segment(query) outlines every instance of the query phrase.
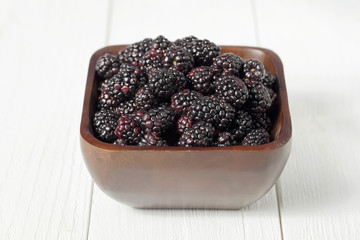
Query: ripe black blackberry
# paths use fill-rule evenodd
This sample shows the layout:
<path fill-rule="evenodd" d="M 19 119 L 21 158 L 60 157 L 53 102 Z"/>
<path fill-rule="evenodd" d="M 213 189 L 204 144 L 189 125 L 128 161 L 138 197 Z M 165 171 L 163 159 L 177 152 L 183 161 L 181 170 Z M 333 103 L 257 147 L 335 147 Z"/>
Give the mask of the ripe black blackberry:
<path fill-rule="evenodd" d="M 183 73 L 186 74 L 193 68 L 194 62 L 193 56 L 184 48 L 177 46 L 171 46 L 170 48 L 164 51 L 164 54 L 163 67 L 167 69 L 171 68 Z"/>
<path fill-rule="evenodd" d="M 210 69 L 210 67 L 206 66 L 200 66 L 202 67 L 195 68 L 191 70 L 188 74 L 188 77 L 193 88 L 195 90 L 201 93 L 206 94 L 210 94 L 214 92 L 214 88 L 213 75 Z"/>
<path fill-rule="evenodd" d="M 188 45 L 196 41 L 197 40 L 199 39 L 194 36 L 188 36 L 186 37 L 185 37 L 181 39 L 177 39 L 174 43 L 174 45 L 179 46 L 184 48 Z"/>
<path fill-rule="evenodd" d="M 178 146 L 187 147 L 197 147 L 212 146 L 214 141 L 213 141 L 215 129 L 210 123 L 202 121 L 200 121 L 192 126 L 191 128 L 185 130 L 183 134 L 181 136 L 178 142 Z"/>
<path fill-rule="evenodd" d="M 200 99 L 204 96 L 200 93 L 192 90 L 186 89 L 183 90 L 172 95 L 171 100 L 171 104 L 172 110 L 173 108 L 178 115 L 185 114 L 188 112 L 188 109 L 192 103 L 196 100 Z"/>
<path fill-rule="evenodd" d="M 251 115 L 247 112 L 243 110 L 239 110 L 236 112 L 234 124 L 235 125 L 233 131 L 232 129 L 232 133 L 237 140 L 240 141 L 242 140 L 245 135 L 249 132 L 254 129 L 254 121 Z"/>
<path fill-rule="evenodd" d="M 261 62 L 256 60 L 251 59 L 249 60 L 245 60 L 243 68 L 244 76 L 244 81 L 248 87 L 254 87 L 257 83 L 261 83 L 265 76 L 265 70 L 264 66 Z"/>
<path fill-rule="evenodd" d="M 127 63 L 138 66 L 140 58 L 149 50 L 150 50 L 151 45 L 153 40 L 151 38 L 147 38 L 139 42 L 133 44 L 129 46 L 125 49 L 119 52 L 118 55 L 118 59 L 123 63 Z"/>
<path fill-rule="evenodd" d="M 269 93 L 266 87 L 261 83 L 257 83 L 254 87 L 250 87 L 248 88 L 249 92 L 249 96 L 246 106 L 253 112 L 265 112 L 270 108 L 272 101 Z"/>
<path fill-rule="evenodd" d="M 156 50 L 156 51 L 159 50 L 164 50 L 168 49 L 171 45 L 172 43 L 168 39 L 161 35 L 160 35 L 154 39 L 151 45 L 151 49 Z"/>
<path fill-rule="evenodd" d="M 251 117 L 252 116 L 254 124 L 254 128 L 263 128 L 268 131 L 271 129 L 272 123 L 271 119 L 267 113 L 265 112 L 250 112 Z"/>
<path fill-rule="evenodd" d="M 265 87 L 269 88 L 275 91 L 277 90 L 277 78 L 270 72 L 266 71 L 265 76 L 262 81 Z"/>
<path fill-rule="evenodd" d="M 114 56 L 112 54 L 106 53 L 97 60 L 95 69 L 99 77 L 106 79 L 110 78 L 119 71 L 120 63 L 118 59 Z"/>
<path fill-rule="evenodd" d="M 224 147 L 225 146 L 233 146 L 238 144 L 238 142 L 236 140 L 234 135 L 233 135 L 229 132 L 221 132 L 219 133 L 218 133 L 215 139 L 214 146 Z"/>
<path fill-rule="evenodd" d="M 178 89 L 179 87 L 184 86 L 185 86 L 186 82 L 186 80 L 185 76 L 181 73 L 175 70 L 171 69 L 153 69 L 148 75 L 148 83 L 149 87 L 153 89 L 155 95 L 161 98 L 166 99 L 170 98 Z"/>
<path fill-rule="evenodd" d="M 143 112 L 140 120 L 140 125 L 143 130 L 147 133 L 152 132 L 155 136 L 159 136 L 163 133 L 168 129 L 174 126 L 176 121 L 175 117 L 175 113 L 171 109 L 164 107 L 160 107 L 151 109 L 147 112 Z M 138 112 L 136 115 L 139 116 Z"/>
<path fill-rule="evenodd" d="M 213 43 L 208 40 L 204 39 L 205 40 L 195 40 L 185 45 L 185 49 L 189 51 L 192 55 L 194 58 L 194 65 L 197 66 L 209 66 L 213 63 L 214 58 L 220 55 L 220 47 Z"/>
<path fill-rule="evenodd" d="M 106 89 L 103 89 L 100 93 L 100 94 L 98 98 L 98 109 L 112 109 L 116 107 L 120 104 L 120 100 L 116 98 L 112 97 Z"/>
<path fill-rule="evenodd" d="M 143 134 L 141 130 L 138 126 L 138 125 L 134 119 L 134 118 L 128 115 L 122 115 L 118 120 L 117 122 L 117 126 L 114 132 L 115 136 L 125 141 L 127 145 L 136 145 L 140 141 L 143 136 Z"/>
<path fill-rule="evenodd" d="M 104 109 L 102 109 L 95 113 L 93 120 L 93 124 L 94 128 L 95 136 L 99 139 L 106 142 L 113 142 L 116 138 L 115 134 L 114 136 L 114 131 L 117 125 L 117 116 L 110 110 Z"/>
<path fill-rule="evenodd" d="M 146 72 L 147 73 L 152 70 L 150 69 L 156 68 L 162 68 L 163 55 L 163 51 L 161 50 L 150 50 L 146 52 L 143 57 L 141 57 L 139 61 L 139 65 L 141 70 Z"/>
<path fill-rule="evenodd" d="M 269 136 L 268 132 L 264 129 L 262 128 L 257 129 L 253 130 L 247 134 L 244 138 L 241 143 L 241 145 L 249 145 L 253 146 L 256 145 L 260 145 L 265 144 L 269 142 Z"/>
<path fill-rule="evenodd" d="M 193 120 L 188 116 L 187 115 L 183 115 L 180 117 L 179 118 L 177 122 L 177 130 L 180 135 L 182 135 L 185 130 L 191 128 L 194 124 Z"/>
<path fill-rule="evenodd" d="M 157 99 L 154 94 L 153 89 L 151 88 L 147 85 L 145 85 L 145 86 L 138 89 L 135 95 L 135 103 L 136 103 L 138 108 L 146 110 L 148 110 L 152 108 L 157 105 Z"/>
<path fill-rule="evenodd" d="M 249 95 L 248 90 L 244 82 L 240 79 L 235 76 L 231 75 L 229 76 L 225 75 L 217 78 L 215 82 L 215 91 L 218 96 L 226 101 L 236 108 L 239 108 L 243 106 L 247 100 Z"/>
<path fill-rule="evenodd" d="M 214 75 L 215 76 L 219 76 L 223 74 L 223 73 L 230 74 L 240 77 L 240 73 L 242 73 L 244 62 L 244 60 L 240 57 L 231 53 L 225 53 L 221 55 L 215 58 L 214 58 L 213 62 L 211 66 L 211 70 Z"/>
<path fill-rule="evenodd" d="M 151 133 L 146 133 L 148 134 L 145 134 L 138 144 L 138 146 L 168 146 L 167 142 L 163 139 L 162 138 Z"/>
<path fill-rule="evenodd" d="M 115 112 L 119 117 L 123 115 L 130 115 L 134 113 L 138 108 L 138 106 L 134 99 L 130 99 L 132 100 L 122 102 L 115 108 Z"/>
<path fill-rule="evenodd" d="M 233 121 L 235 114 L 235 110 L 230 104 L 223 101 L 215 97 L 204 96 L 203 98 L 195 101 L 189 108 L 188 114 L 193 120 L 198 121 L 205 121 L 213 124 L 217 128 L 221 129 L 225 129 L 229 127 Z"/>

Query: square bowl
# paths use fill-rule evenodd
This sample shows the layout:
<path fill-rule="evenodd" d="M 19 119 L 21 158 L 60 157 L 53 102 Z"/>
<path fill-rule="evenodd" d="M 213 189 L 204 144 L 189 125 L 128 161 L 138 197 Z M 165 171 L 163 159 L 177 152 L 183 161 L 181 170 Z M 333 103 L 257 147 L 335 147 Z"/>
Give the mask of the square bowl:
<path fill-rule="evenodd" d="M 95 138 L 91 122 L 96 110 L 97 90 L 98 81 L 95 72 L 95 65 L 98 58 L 106 53 L 115 54 L 126 47 L 126 45 L 118 45 L 103 48 L 94 53 L 91 58 L 86 86 L 80 130 L 80 140 L 83 157 L 89 172 L 100 189 L 112 198 L 124 204 L 137 208 L 194 208 L 217 209 L 238 209 L 254 202 L 263 196 L 275 183 L 283 170 L 291 152 L 291 140 L 292 128 L 282 63 L 279 57 L 270 50 L 262 48 L 238 46 L 221 46 L 221 53 L 231 52 L 246 59 L 255 59 L 262 62 L 267 70 L 277 76 L 279 89 L 278 93 L 279 99 L 278 109 L 270 135 L 272 140 L 270 143 L 258 146 L 202 147 L 195 147 L 189 148 L 172 146 L 158 147 L 119 146 L 103 142 Z"/>

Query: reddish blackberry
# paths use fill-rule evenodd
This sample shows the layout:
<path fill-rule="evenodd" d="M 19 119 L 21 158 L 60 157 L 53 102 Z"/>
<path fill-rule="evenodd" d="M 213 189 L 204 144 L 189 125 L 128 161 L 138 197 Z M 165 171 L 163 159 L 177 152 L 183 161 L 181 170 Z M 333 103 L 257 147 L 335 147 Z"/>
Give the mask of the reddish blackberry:
<path fill-rule="evenodd" d="M 192 119 L 188 116 L 186 115 L 184 115 L 180 117 L 179 118 L 177 122 L 177 130 L 180 135 L 184 133 L 183 132 L 187 129 L 191 128 L 192 127 L 194 123 Z"/>
<path fill-rule="evenodd" d="M 177 46 L 173 46 L 168 49 L 164 51 L 164 54 L 163 67 L 167 69 L 171 68 L 179 71 L 185 74 L 187 74 L 193 67 L 194 61 L 193 57 L 188 51 L 181 47 Z"/>
<path fill-rule="evenodd" d="M 105 89 L 111 97 L 115 99 L 114 101 L 120 101 L 120 102 L 126 99 L 126 98 L 130 98 L 133 97 L 138 86 L 138 79 L 134 72 L 128 71 L 122 71 L 115 75 L 108 81 L 106 87 L 105 85 Z"/>
<path fill-rule="evenodd" d="M 159 136 L 167 130 L 175 125 L 175 115 L 173 111 L 171 109 L 163 107 L 157 107 L 159 108 L 155 108 L 151 109 L 141 117 L 140 124 L 141 128 L 147 133 L 152 132 L 154 135 Z M 138 112 L 137 115 L 139 115 Z"/>
<path fill-rule="evenodd" d="M 248 107 L 251 111 L 256 112 L 265 112 L 270 108 L 272 101 L 269 93 L 266 87 L 261 83 L 257 83 L 254 87 L 247 88 L 249 89 L 249 98 L 247 102 Z"/>
<path fill-rule="evenodd" d="M 120 103 L 118 107 L 115 108 L 115 112 L 119 117 L 123 115 L 130 115 L 134 113 L 138 108 L 137 104 L 136 103 L 134 99 L 128 101 L 122 102 Z"/>
<path fill-rule="evenodd" d="M 146 85 L 143 87 L 139 88 L 135 95 L 135 101 L 139 109 L 150 110 L 148 109 L 152 108 L 157 105 L 157 99 L 152 91 L 154 90 L 147 85 Z"/>
<path fill-rule="evenodd" d="M 238 144 L 236 140 L 234 135 L 233 135 L 229 132 L 222 132 L 218 134 L 215 140 L 214 146 L 224 147 L 225 146 L 231 146 L 236 145 Z"/>
<path fill-rule="evenodd" d="M 235 122 L 234 120 L 235 126 L 232 132 L 232 133 L 237 140 L 242 140 L 245 135 L 249 132 L 254 129 L 254 122 L 252 116 L 247 112 L 242 110 L 238 110 L 236 113 L 235 118 Z"/>
<path fill-rule="evenodd" d="M 171 45 L 171 41 L 170 41 L 166 38 L 163 36 L 161 35 L 159 36 L 153 40 L 152 44 L 151 45 L 151 49 L 156 50 L 156 51 L 159 50 L 164 50 L 168 49 Z"/>
<path fill-rule="evenodd" d="M 112 97 L 106 89 L 103 89 L 100 93 L 99 97 L 98 98 L 98 109 L 103 109 L 101 108 L 108 109 L 113 108 L 118 106 L 120 102 L 120 100 L 116 98 Z"/>
<path fill-rule="evenodd" d="M 241 145 L 260 145 L 265 144 L 269 142 L 269 136 L 268 132 L 264 129 L 263 128 L 259 128 L 251 131 L 245 136 L 241 143 Z"/>
<path fill-rule="evenodd" d="M 215 76 L 219 76 L 223 74 L 224 73 L 231 74 L 236 76 L 240 76 L 241 71 L 242 73 L 244 63 L 243 59 L 238 56 L 233 54 L 234 53 L 225 53 L 215 58 L 211 66 L 211 70 L 212 72 Z"/>
<path fill-rule="evenodd" d="M 270 118 L 266 112 L 251 112 L 250 115 L 252 116 L 254 124 L 254 128 L 263 128 L 268 131 L 271 129 L 272 123 L 271 119 Z"/>
<path fill-rule="evenodd" d="M 202 98 L 203 96 L 202 94 L 192 90 L 186 89 L 172 95 L 171 100 L 171 106 L 179 115 L 187 113 L 190 106 L 194 101 Z"/>
<path fill-rule="evenodd" d="M 196 147 L 211 146 L 213 145 L 213 141 L 215 129 L 214 128 L 210 123 L 202 121 L 200 121 L 192 126 L 191 128 L 185 130 L 183 134 L 181 136 L 178 142 L 178 146 L 187 147 Z"/>
<path fill-rule="evenodd" d="M 151 69 L 155 68 L 162 68 L 163 53 L 162 50 L 148 50 L 144 55 L 139 61 L 140 69 L 148 73 Z"/>
<path fill-rule="evenodd" d="M 118 139 L 112 144 L 117 145 L 118 145 L 122 146 L 127 145 L 125 141 L 122 139 Z"/>
<path fill-rule="evenodd" d="M 194 62 L 195 66 L 209 66 L 213 63 L 214 58 L 220 55 L 220 47 L 213 43 L 208 40 L 204 39 L 206 40 L 195 40 L 185 45 L 186 50 L 187 50 L 191 53 L 194 58 Z"/>
<path fill-rule="evenodd" d="M 161 98 L 167 99 L 171 97 L 178 89 L 181 86 L 185 86 L 186 82 L 186 80 L 185 76 L 181 73 L 175 70 L 171 69 L 154 69 L 149 73 L 148 77 L 149 76 L 148 82 L 149 87 L 153 89 L 155 95 Z"/>
<path fill-rule="evenodd" d="M 233 106 L 237 108 L 238 108 L 242 107 L 247 100 L 249 95 L 248 90 L 244 82 L 240 79 L 232 75 L 231 76 L 223 75 L 225 76 L 220 76 L 215 82 L 215 91 L 218 96 L 231 104 Z"/>
<path fill-rule="evenodd" d="M 251 60 L 246 60 L 244 63 L 243 72 L 244 70 L 244 81 L 248 87 L 253 87 L 258 83 L 262 82 L 262 81 L 265 76 L 265 71 L 264 66 L 261 62 L 256 60 L 250 59 Z"/>
<path fill-rule="evenodd" d="M 157 136 L 156 135 L 151 133 L 146 133 L 148 134 L 145 134 L 138 144 L 140 146 L 168 146 L 167 142 L 163 139 L 161 137 Z"/>
<path fill-rule="evenodd" d="M 121 139 L 125 141 L 127 145 L 134 145 L 138 143 L 141 139 L 143 136 L 143 134 L 141 130 L 138 126 L 136 122 L 133 117 L 131 117 L 128 115 L 123 115 L 118 119 L 117 126 L 114 132 L 115 135 L 120 139 Z"/>
<path fill-rule="evenodd" d="M 106 53 L 106 54 L 102 56 L 97 60 L 95 69 L 99 77 L 108 79 L 109 78 L 110 78 L 119 71 L 120 64 L 118 59 L 114 56 L 112 54 Z"/>
<path fill-rule="evenodd" d="M 123 50 L 118 53 L 118 59 L 123 63 L 128 63 L 137 66 L 140 59 L 150 48 L 152 43 L 152 39 L 151 38 L 147 38 L 139 42 L 133 44 L 129 46 L 125 49 Z"/>
<path fill-rule="evenodd" d="M 217 128 L 221 129 L 225 129 L 230 126 L 234 119 L 235 113 L 235 109 L 231 105 L 227 103 L 222 101 L 215 97 L 204 96 L 203 98 L 195 101 L 189 108 L 188 114 L 193 120 L 198 121 L 205 121 L 213 124 Z"/>
<path fill-rule="evenodd" d="M 193 89 L 201 93 L 205 94 L 209 94 L 213 92 L 214 90 L 213 75 L 211 71 L 210 72 L 210 67 L 206 66 L 200 66 L 202 67 L 195 68 L 190 71 L 188 75 L 189 80 L 192 85 Z"/>
<path fill-rule="evenodd" d="M 93 124 L 96 137 L 101 140 L 107 142 L 113 142 L 116 138 L 114 134 L 114 131 L 116 127 L 117 123 L 117 116 L 111 111 L 106 109 L 102 109 L 95 113 L 93 120 Z"/>
<path fill-rule="evenodd" d="M 263 84 L 268 88 L 273 89 L 275 92 L 277 89 L 277 78 L 270 72 L 266 71 L 265 76 L 263 80 Z"/>

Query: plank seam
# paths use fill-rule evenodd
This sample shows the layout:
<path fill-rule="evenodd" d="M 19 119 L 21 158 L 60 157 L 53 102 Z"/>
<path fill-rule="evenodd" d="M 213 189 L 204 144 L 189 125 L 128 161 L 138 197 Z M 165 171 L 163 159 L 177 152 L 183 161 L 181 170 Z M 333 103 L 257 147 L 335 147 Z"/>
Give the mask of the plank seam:
<path fill-rule="evenodd" d="M 283 230 L 281 217 L 280 202 L 280 195 L 281 195 L 278 185 L 278 183 L 275 184 L 276 196 L 277 202 L 278 212 L 279 220 L 281 235 L 281 239 L 284 240 Z"/>
<path fill-rule="evenodd" d="M 253 22 L 255 30 L 255 41 L 257 46 L 259 46 L 260 42 L 259 28 L 258 21 L 257 13 L 256 8 L 256 3 L 255 1 L 257 0 L 251 0 L 250 3 L 251 1 L 251 5 L 253 20 Z"/>

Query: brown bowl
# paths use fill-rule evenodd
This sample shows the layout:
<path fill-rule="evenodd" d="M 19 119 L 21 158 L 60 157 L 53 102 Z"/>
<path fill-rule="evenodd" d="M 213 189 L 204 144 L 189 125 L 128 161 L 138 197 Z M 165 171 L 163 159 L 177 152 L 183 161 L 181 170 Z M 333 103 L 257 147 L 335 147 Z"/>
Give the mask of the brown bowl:
<path fill-rule="evenodd" d="M 108 195 L 119 202 L 138 208 L 196 208 L 219 209 L 238 209 L 252 203 L 260 198 L 274 185 L 281 173 L 288 159 L 291 148 L 291 135 L 292 129 L 282 63 L 279 57 L 273 52 L 267 49 L 251 47 L 233 46 L 221 46 L 222 53 L 231 52 L 246 59 L 256 59 L 263 62 L 266 69 L 276 75 L 279 81 L 279 108 L 271 134 L 272 141 L 268 144 L 257 146 L 201 147 L 188 148 L 171 146 L 167 147 L 154 147 L 120 146 L 102 142 L 94 137 L 91 120 L 94 115 L 97 96 L 97 81 L 95 73 L 95 63 L 100 56 L 106 53 L 116 53 L 120 50 L 125 48 L 125 44 L 103 48 L 94 53 L 91 58 L 87 80 L 80 131 L 81 135 L 81 148 L 86 165 L 96 184 Z"/>

